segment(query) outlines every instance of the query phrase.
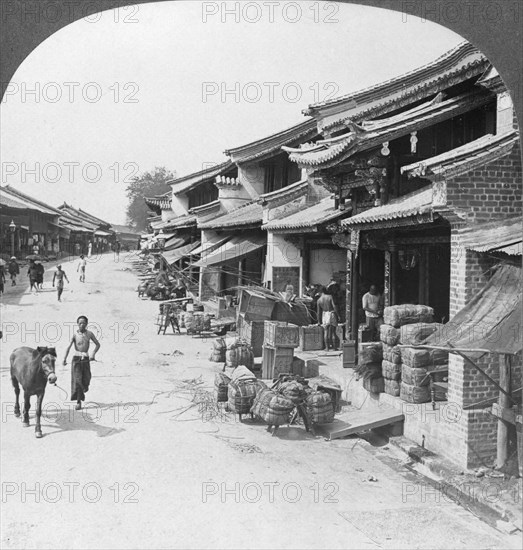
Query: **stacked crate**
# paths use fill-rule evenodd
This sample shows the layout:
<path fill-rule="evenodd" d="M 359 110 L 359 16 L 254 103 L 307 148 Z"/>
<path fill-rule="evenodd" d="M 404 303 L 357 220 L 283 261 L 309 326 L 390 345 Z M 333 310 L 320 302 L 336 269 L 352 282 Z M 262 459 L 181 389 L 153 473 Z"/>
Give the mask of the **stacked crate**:
<path fill-rule="evenodd" d="M 263 352 L 264 332 L 264 320 L 246 320 L 241 313 L 238 317 L 238 324 L 237 326 L 239 337 L 246 341 L 252 348 L 255 357 L 261 357 Z"/>
<path fill-rule="evenodd" d="M 264 337 L 262 367 L 262 378 L 267 379 L 277 378 L 282 373 L 291 373 L 294 353 L 295 348 L 299 346 L 299 326 L 288 323 L 277 321 L 265 321 L 264 326 Z"/>
<path fill-rule="evenodd" d="M 324 350 L 324 332 L 323 327 L 316 325 L 310 325 L 308 326 L 303 326 L 299 327 L 299 347 L 301 351 L 307 351 Z"/>

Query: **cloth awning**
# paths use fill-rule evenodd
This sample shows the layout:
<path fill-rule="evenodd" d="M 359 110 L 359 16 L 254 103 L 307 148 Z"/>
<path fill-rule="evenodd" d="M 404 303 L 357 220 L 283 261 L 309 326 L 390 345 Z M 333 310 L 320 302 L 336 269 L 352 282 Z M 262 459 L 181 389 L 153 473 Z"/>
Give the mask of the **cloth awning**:
<path fill-rule="evenodd" d="M 172 232 L 165 240 L 164 250 L 167 251 L 175 249 L 187 244 L 187 240 L 180 237 L 176 237 Z M 153 242 L 157 242 L 158 239 L 157 236 L 153 238 Z"/>
<path fill-rule="evenodd" d="M 522 350 L 522 338 L 521 323 L 523 312 L 521 290 L 521 267 L 507 264 L 502 264 L 482 290 L 475 295 L 471 301 L 446 324 L 424 341 L 422 345 L 429 345 L 449 347 L 449 352 L 451 347 L 472 350 L 487 350 L 494 353 L 514 354 Z M 466 356 L 475 357 L 484 354 L 468 352 Z"/>
<path fill-rule="evenodd" d="M 215 237 L 200 245 L 199 247 L 192 251 L 192 255 L 204 255 L 209 253 L 213 251 L 217 248 L 222 245 L 230 239 L 230 237 L 223 238 L 219 237 Z"/>
<path fill-rule="evenodd" d="M 188 244 L 172 250 L 164 252 L 162 252 L 162 255 L 169 265 L 171 265 L 175 262 L 188 255 L 196 248 L 200 246 L 200 241 L 196 241 L 198 242 Z"/>
<path fill-rule="evenodd" d="M 239 258 L 261 248 L 266 245 L 266 239 L 265 235 L 258 235 L 260 236 L 246 237 L 235 237 L 210 253 L 201 258 L 199 261 L 193 264 L 195 266 L 204 267 L 210 265 L 214 265 L 223 263 L 233 259 Z"/>
<path fill-rule="evenodd" d="M 95 229 L 94 235 L 97 236 L 107 237 L 112 235 L 112 233 L 104 230 L 98 229 L 96 231 Z"/>

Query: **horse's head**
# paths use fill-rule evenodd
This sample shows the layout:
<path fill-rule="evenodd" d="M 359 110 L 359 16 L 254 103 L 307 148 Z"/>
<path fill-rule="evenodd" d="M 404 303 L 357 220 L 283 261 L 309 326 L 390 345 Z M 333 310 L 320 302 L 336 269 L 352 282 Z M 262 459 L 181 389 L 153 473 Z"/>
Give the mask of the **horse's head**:
<path fill-rule="evenodd" d="M 47 377 L 49 383 L 53 384 L 57 382 L 57 377 L 55 373 L 56 353 L 56 349 L 53 347 L 38 347 L 37 350 L 39 357 L 40 355 L 42 368 Z"/>

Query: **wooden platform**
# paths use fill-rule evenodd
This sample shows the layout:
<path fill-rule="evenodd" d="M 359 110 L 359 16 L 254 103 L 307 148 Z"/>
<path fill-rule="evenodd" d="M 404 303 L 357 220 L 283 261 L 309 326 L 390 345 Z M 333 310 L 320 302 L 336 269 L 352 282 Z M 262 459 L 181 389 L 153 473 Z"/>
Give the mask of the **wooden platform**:
<path fill-rule="evenodd" d="M 315 432 L 319 435 L 323 435 L 330 440 L 339 438 L 395 423 L 400 422 L 404 420 L 404 415 L 395 409 L 388 407 L 381 407 L 380 409 L 360 411 L 357 410 L 346 413 L 340 418 L 335 418 L 334 422 L 330 424 L 318 425 L 315 426 Z"/>

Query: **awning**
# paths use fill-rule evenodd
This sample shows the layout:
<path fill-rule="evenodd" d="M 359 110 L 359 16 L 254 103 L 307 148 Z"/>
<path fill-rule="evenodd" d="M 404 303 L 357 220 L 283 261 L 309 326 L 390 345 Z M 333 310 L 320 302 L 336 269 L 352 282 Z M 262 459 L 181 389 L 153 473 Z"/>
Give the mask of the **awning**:
<path fill-rule="evenodd" d="M 98 229 L 94 232 L 95 237 L 96 236 L 101 236 L 105 237 L 113 235 L 111 234 L 113 233 L 104 230 Z"/>
<path fill-rule="evenodd" d="M 210 239 L 205 243 L 201 245 L 196 249 L 192 251 L 192 255 L 204 255 L 209 253 L 213 251 L 217 248 L 222 245 L 230 239 L 230 237 L 223 238 L 219 237 L 214 237 L 216 238 Z"/>
<path fill-rule="evenodd" d="M 187 240 L 180 237 L 176 237 L 174 233 L 169 233 L 165 241 L 164 250 L 167 251 L 175 249 L 187 244 Z M 153 238 L 153 242 L 157 242 L 158 238 L 157 236 Z"/>
<path fill-rule="evenodd" d="M 192 265 L 201 267 L 223 263 L 233 259 L 242 257 L 266 245 L 266 238 L 264 234 L 260 236 L 246 237 L 235 237 L 201 259 Z"/>
<path fill-rule="evenodd" d="M 514 354 L 522 350 L 522 338 L 521 323 L 523 312 L 521 290 L 521 267 L 503 263 L 482 290 L 444 326 L 430 336 L 423 344 L 446 347 L 470 350 L 486 350 L 492 353 Z M 479 352 L 467 352 L 466 356 L 477 357 L 484 354 Z"/>
<path fill-rule="evenodd" d="M 166 260 L 169 265 L 173 265 L 172 264 L 185 256 L 189 255 L 194 249 L 200 246 L 200 241 L 196 241 L 198 242 L 188 244 L 172 250 L 162 253 L 163 258 Z"/>
<path fill-rule="evenodd" d="M 461 245 L 466 249 L 480 252 L 503 252 L 510 255 L 521 255 L 522 251 L 523 229 L 523 218 L 520 216 L 509 219 L 502 219 L 466 228 L 459 232 Z"/>

